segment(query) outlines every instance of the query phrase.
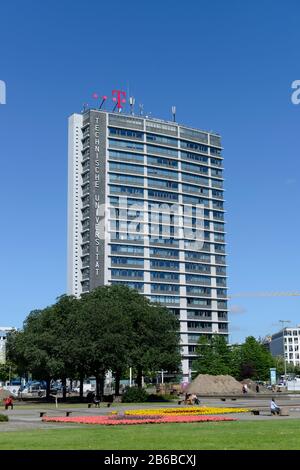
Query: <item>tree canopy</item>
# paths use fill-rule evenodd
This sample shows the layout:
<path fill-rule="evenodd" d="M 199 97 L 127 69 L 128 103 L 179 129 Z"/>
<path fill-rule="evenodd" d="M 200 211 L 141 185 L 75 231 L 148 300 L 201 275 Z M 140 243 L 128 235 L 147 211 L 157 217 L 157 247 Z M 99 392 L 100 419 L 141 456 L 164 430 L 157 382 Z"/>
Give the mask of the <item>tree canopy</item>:
<path fill-rule="evenodd" d="M 84 295 L 79 299 L 66 295 L 59 298 L 55 304 L 44 309 L 32 311 L 25 320 L 22 330 L 14 332 L 8 337 L 7 348 L 8 356 L 18 367 L 19 373 L 30 372 L 35 378 L 46 380 L 48 384 L 48 396 L 50 392 L 50 379 L 82 378 L 95 375 L 99 394 L 103 393 L 103 383 L 106 372 L 110 370 L 115 376 L 117 387 L 122 373 L 131 366 L 136 373 L 137 382 L 140 386 L 142 374 L 160 369 L 171 371 L 178 371 L 180 366 L 179 323 L 166 307 L 154 303 L 136 291 L 126 286 L 114 285 L 100 287 Z"/>
<path fill-rule="evenodd" d="M 225 375 L 231 375 L 240 380 L 246 378 L 250 378 L 254 380 L 265 380 L 269 378 L 269 370 L 274 364 L 274 359 L 264 346 L 252 336 L 246 338 L 245 342 L 241 345 L 234 345 L 228 346 L 223 336 L 219 335 L 214 335 L 209 339 L 205 337 L 200 338 L 199 342 L 195 351 L 199 357 L 193 364 L 195 370 L 198 374 Z"/>

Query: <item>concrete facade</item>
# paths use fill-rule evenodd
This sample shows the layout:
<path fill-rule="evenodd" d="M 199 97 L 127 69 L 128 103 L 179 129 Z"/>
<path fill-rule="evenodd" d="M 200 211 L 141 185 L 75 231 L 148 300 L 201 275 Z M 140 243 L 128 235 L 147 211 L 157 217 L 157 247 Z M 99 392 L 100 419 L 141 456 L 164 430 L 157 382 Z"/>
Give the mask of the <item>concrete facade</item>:
<path fill-rule="evenodd" d="M 300 324 L 296 327 L 290 328 L 285 328 L 279 332 L 272 335 L 270 339 L 269 346 L 269 350 L 273 356 L 284 356 L 287 363 L 293 364 L 295 366 L 300 366 L 300 350 L 299 352 L 300 345 Z"/>
<path fill-rule="evenodd" d="M 228 338 L 224 213 L 222 148 L 219 135 L 166 121 L 91 109 L 81 114 L 73 114 L 69 119 L 69 180 L 68 221 L 68 293 L 78 296 L 99 286 L 124 283 L 168 307 L 180 319 L 183 365 L 183 380 L 189 379 L 197 342 L 201 335 L 221 334 Z"/>

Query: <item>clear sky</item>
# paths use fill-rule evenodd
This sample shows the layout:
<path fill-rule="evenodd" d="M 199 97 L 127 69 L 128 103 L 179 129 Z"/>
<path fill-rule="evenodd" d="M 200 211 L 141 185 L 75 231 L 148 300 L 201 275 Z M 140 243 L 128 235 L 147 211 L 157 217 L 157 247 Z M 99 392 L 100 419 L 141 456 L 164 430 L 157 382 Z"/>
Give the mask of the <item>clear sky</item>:
<path fill-rule="evenodd" d="M 30 310 L 48 305 L 66 291 L 67 116 L 80 111 L 84 102 L 93 103 L 92 92 L 110 95 L 113 88 L 128 89 L 152 116 L 169 119 L 171 105 L 177 105 L 177 121 L 193 126 L 222 133 L 225 161 L 229 288 L 231 293 L 250 291 L 285 291 L 300 290 L 299 199 L 300 106 L 291 103 L 291 82 L 300 78 L 300 5 L 298 1 L 253 0 L 249 3 L 238 0 L 188 0 L 184 2 L 154 0 L 100 1 L 13 1 L 0 4 L 0 78 L 7 84 L 7 105 L 0 105 L 1 206 L 0 259 L 0 324 L 19 327 Z M 263 336 L 279 329 L 278 319 L 286 319 L 300 325 L 300 298 L 294 297 L 233 299 L 230 341 L 242 341 L 246 335 Z"/>

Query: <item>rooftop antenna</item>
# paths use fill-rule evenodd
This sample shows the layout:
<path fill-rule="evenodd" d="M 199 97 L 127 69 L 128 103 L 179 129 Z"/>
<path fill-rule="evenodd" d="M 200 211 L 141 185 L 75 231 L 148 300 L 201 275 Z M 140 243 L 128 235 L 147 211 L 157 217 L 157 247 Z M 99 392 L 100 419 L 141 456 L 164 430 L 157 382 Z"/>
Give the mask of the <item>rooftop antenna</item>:
<path fill-rule="evenodd" d="M 107 96 L 102 96 L 102 100 L 99 106 L 99 110 L 100 110 L 107 99 Z"/>
<path fill-rule="evenodd" d="M 102 96 L 102 100 L 100 104 L 98 109 L 100 110 L 102 107 L 107 98 L 107 96 Z M 98 100 L 100 98 L 98 94 L 97 93 L 93 93 L 92 98 Z"/>
<path fill-rule="evenodd" d="M 176 106 L 172 106 L 172 111 L 173 119 L 174 123 L 176 120 Z"/>
<path fill-rule="evenodd" d="M 131 115 L 134 115 L 134 111 L 135 99 L 134 97 L 130 97 L 129 99 L 130 109 Z"/>
<path fill-rule="evenodd" d="M 141 117 L 143 115 L 143 111 L 144 105 L 143 104 L 139 104 L 140 113 Z"/>
<path fill-rule="evenodd" d="M 81 111 L 83 113 L 86 111 L 89 106 L 89 104 L 87 103 L 83 103 L 83 107 Z"/>

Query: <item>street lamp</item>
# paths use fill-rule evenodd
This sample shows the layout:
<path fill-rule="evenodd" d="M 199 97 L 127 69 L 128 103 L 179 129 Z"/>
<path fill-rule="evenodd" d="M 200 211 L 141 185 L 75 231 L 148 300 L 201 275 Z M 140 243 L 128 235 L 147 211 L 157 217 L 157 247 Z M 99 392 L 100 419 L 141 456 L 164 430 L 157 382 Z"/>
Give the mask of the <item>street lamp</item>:
<path fill-rule="evenodd" d="M 278 321 L 282 324 L 283 344 L 283 349 L 284 367 L 284 379 L 286 384 L 286 378 L 287 370 L 285 352 L 284 329 L 284 324 L 287 323 L 291 323 L 291 321 L 287 320 L 280 320 Z"/>

